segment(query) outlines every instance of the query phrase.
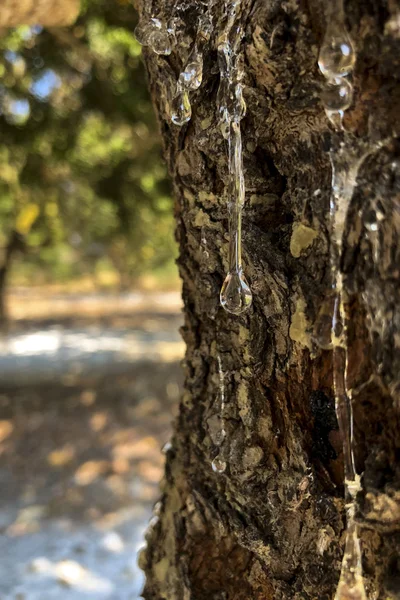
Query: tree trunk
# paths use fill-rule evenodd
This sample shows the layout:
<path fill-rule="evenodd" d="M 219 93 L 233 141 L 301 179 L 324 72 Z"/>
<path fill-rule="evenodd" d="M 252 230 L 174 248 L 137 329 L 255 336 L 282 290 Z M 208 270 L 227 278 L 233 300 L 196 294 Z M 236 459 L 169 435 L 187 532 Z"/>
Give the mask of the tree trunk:
<path fill-rule="evenodd" d="M 246 198 L 243 227 L 245 271 L 255 297 L 250 311 L 242 316 L 230 316 L 219 306 L 219 291 L 227 269 L 226 149 L 216 117 L 217 70 L 216 32 L 205 47 L 203 85 L 191 95 L 193 114 L 190 123 L 180 128 L 170 123 L 170 103 L 185 52 L 179 43 L 168 58 L 144 50 L 150 85 L 165 144 L 165 154 L 176 192 L 176 217 L 185 310 L 184 338 L 187 344 L 185 389 L 162 484 L 162 499 L 146 536 L 147 544 L 139 560 L 146 572 L 145 600 L 289 600 L 332 599 L 338 582 L 344 542 L 343 456 L 336 418 L 332 378 L 332 351 L 317 348 L 310 333 L 330 283 L 329 254 L 329 210 L 331 171 L 328 149 L 342 139 L 330 126 L 319 99 L 322 78 L 317 67 L 318 50 L 326 27 L 323 0 L 242 0 L 246 116 L 242 121 Z M 383 148 L 373 151 L 363 163 L 349 211 L 341 266 L 348 292 L 349 377 L 354 409 L 357 469 L 362 476 L 362 491 L 357 495 L 356 518 L 361 530 L 364 579 L 369 599 L 400 599 L 400 469 L 397 462 L 400 448 L 400 312 L 399 308 L 400 210 L 399 145 L 394 136 L 399 122 L 399 6 L 392 0 L 345 2 L 348 27 L 357 47 L 357 62 L 353 77 L 356 98 L 345 118 L 345 128 L 359 140 L 384 140 Z M 225 394 L 227 468 L 223 474 L 214 473 L 210 465 L 217 452 L 216 433 L 221 393 Z M 193 35 L 200 6 L 196 0 L 178 2 L 189 33 Z M 171 11 L 171 0 L 153 0 L 153 15 Z M 216 1 L 215 22 L 222 14 L 224 1 Z"/>
<path fill-rule="evenodd" d="M 4 256 L 3 263 L 0 268 L 0 330 L 5 330 L 8 322 L 8 314 L 6 300 L 7 279 L 11 268 L 12 261 L 16 252 L 24 250 L 25 246 L 23 238 L 17 231 L 13 230 L 10 235 L 7 245 L 4 251 Z"/>

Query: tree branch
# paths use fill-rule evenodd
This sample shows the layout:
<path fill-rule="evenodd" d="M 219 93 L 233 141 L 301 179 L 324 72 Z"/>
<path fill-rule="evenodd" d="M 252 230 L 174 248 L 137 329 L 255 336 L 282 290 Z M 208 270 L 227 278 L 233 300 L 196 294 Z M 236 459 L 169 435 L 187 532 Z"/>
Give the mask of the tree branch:
<path fill-rule="evenodd" d="M 74 22 L 78 15 L 80 6 L 79 0 L 0 0 L 0 27 L 13 27 L 21 25 L 65 26 Z"/>

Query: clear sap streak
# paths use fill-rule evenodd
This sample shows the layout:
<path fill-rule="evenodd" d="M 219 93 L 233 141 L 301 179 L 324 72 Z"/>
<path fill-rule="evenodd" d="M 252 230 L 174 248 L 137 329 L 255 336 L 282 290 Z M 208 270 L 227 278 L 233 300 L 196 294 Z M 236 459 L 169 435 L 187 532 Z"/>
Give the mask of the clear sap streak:
<path fill-rule="evenodd" d="M 190 120 L 192 112 L 188 91 L 182 86 L 180 81 L 178 81 L 176 90 L 175 95 L 172 101 L 171 108 L 171 119 L 174 124 L 178 126 L 182 126 Z"/>
<path fill-rule="evenodd" d="M 176 26 L 179 20 L 175 15 L 179 10 L 179 0 L 175 0 L 168 5 L 168 11 L 165 6 L 163 11 L 155 13 L 152 0 L 146 0 L 142 5 L 143 11 L 138 24 L 135 29 L 134 34 L 138 42 L 144 46 L 148 46 L 151 50 L 157 54 L 166 56 L 170 55 L 176 43 Z"/>
<path fill-rule="evenodd" d="M 353 99 L 353 86 L 345 77 L 353 72 L 356 61 L 356 54 L 354 44 L 346 28 L 343 0 L 330 0 L 326 5 L 326 29 L 318 57 L 318 66 L 326 80 L 326 84 L 321 94 L 321 98 L 327 117 L 336 130 L 343 130 L 343 122 L 344 112 L 351 106 Z"/>
<path fill-rule="evenodd" d="M 342 273 L 338 269 L 336 280 L 336 296 L 332 318 L 333 368 L 333 378 L 335 401 L 335 407 L 339 429 L 342 438 L 345 482 L 345 493 L 347 521 L 346 526 L 346 539 L 339 583 L 334 600 L 366 600 L 362 571 L 362 557 L 357 525 L 355 521 L 355 506 L 356 496 L 360 488 L 360 478 L 356 472 L 355 457 L 354 423 L 351 391 L 348 381 L 348 349 L 345 305 L 343 299 L 344 292 L 343 288 Z M 337 330 L 341 333 L 336 335 Z"/>
<path fill-rule="evenodd" d="M 347 143 L 341 145 L 339 152 L 331 154 L 332 172 L 331 227 L 331 266 L 336 298 L 332 319 L 331 337 L 333 348 L 333 373 L 336 413 L 343 444 L 346 510 L 347 516 L 346 541 L 340 577 L 335 600 L 367 600 L 363 581 L 362 566 L 362 557 L 357 525 L 355 521 L 355 506 L 356 496 L 360 488 L 360 478 L 356 471 L 355 457 L 354 423 L 351 390 L 347 380 L 348 372 L 348 346 L 344 294 L 343 276 L 340 266 L 343 249 L 343 238 L 348 218 L 348 209 L 356 186 L 358 173 L 363 163 L 368 156 L 383 146 L 384 142 L 374 144 L 353 140 L 348 135 Z"/>
<path fill-rule="evenodd" d="M 228 138 L 229 170 L 229 183 L 228 192 L 230 197 L 228 202 L 229 218 L 229 270 L 222 287 L 220 295 L 220 302 L 223 308 L 231 314 L 239 315 L 248 309 L 252 302 L 251 290 L 243 273 L 241 257 L 242 245 L 242 211 L 244 203 L 245 193 L 242 156 L 242 144 L 240 126 L 240 122 L 232 121 L 230 125 L 230 132 Z"/>
<path fill-rule="evenodd" d="M 342 291 L 338 288 L 338 294 L 336 298 L 332 323 L 332 330 L 340 321 L 342 333 L 339 338 L 334 337 L 333 342 L 333 377 L 336 413 L 339 427 L 342 437 L 344 460 L 344 465 L 346 496 L 353 497 L 346 484 L 357 481 L 354 454 L 354 432 L 352 402 L 348 384 L 348 363 L 347 340 L 347 331 L 345 323 L 345 309 L 342 297 Z"/>
<path fill-rule="evenodd" d="M 338 151 L 331 152 L 330 157 L 332 169 L 332 188 L 330 204 L 330 259 L 332 286 L 321 307 L 314 328 L 314 340 L 324 349 L 333 349 L 333 378 L 336 412 L 343 445 L 345 484 L 345 494 L 347 510 L 346 542 L 339 583 L 334 600 L 367 600 L 363 582 L 361 552 L 355 516 L 355 500 L 359 485 L 359 478 L 356 472 L 354 456 L 354 428 L 352 399 L 347 379 L 348 373 L 348 346 L 343 281 L 341 266 L 343 247 L 343 238 L 348 218 L 348 211 L 354 191 L 359 170 L 370 149 L 344 132 L 345 142 L 340 145 Z M 346 28 L 343 0 L 332 0 L 326 4 L 326 17 L 327 25 L 318 60 L 319 69 L 327 81 L 321 97 L 326 114 L 334 129 L 344 131 L 343 122 L 344 112 L 351 106 L 353 99 L 353 86 L 345 77 L 353 71 L 356 61 L 356 54 L 353 42 Z"/>
<path fill-rule="evenodd" d="M 340 272 L 340 265 L 343 247 L 343 238 L 347 224 L 349 207 L 357 182 L 357 178 L 360 168 L 367 157 L 379 148 L 382 144 L 367 144 L 347 134 L 345 140 L 341 143 L 339 149 L 330 153 L 330 158 L 332 170 L 330 208 L 330 250 L 331 290 L 326 296 L 319 311 L 314 327 L 313 338 L 317 345 L 323 349 L 331 349 L 335 338 L 339 337 L 341 333 L 340 321 L 334 323 L 334 307 L 337 300 L 338 294 L 342 294 L 342 278 Z"/>
<path fill-rule="evenodd" d="M 190 90 L 197 90 L 201 86 L 203 73 L 203 57 L 197 46 L 196 42 L 189 56 L 185 69 L 180 73 L 179 80 L 183 88 Z"/>
<path fill-rule="evenodd" d="M 333 256 L 331 253 L 331 265 L 337 271 L 339 267 L 338 261 L 341 258 L 343 237 L 347 220 L 349 206 L 357 183 L 357 179 L 359 171 L 364 161 L 367 157 L 376 148 L 358 140 L 348 137 L 345 142 L 342 142 L 338 151 L 330 152 L 330 158 L 332 170 L 332 193 L 330 207 L 330 214 L 332 226 L 332 234 L 334 243 Z"/>
<path fill-rule="evenodd" d="M 350 386 L 348 382 L 348 347 L 345 304 L 346 291 L 343 284 L 343 274 L 341 270 L 341 262 L 343 250 L 343 238 L 348 220 L 349 207 L 357 182 L 358 173 L 366 157 L 379 148 L 383 144 L 367 144 L 346 134 L 345 140 L 336 152 L 331 152 L 330 157 L 332 168 L 332 191 L 330 205 L 330 261 L 332 277 L 332 289 L 325 299 L 315 324 L 314 339 L 323 348 L 333 348 L 333 377 L 336 413 L 343 444 L 346 508 L 347 514 L 346 542 L 340 577 L 335 600 L 366 600 L 362 571 L 362 558 L 357 525 L 355 521 L 355 505 L 356 495 L 360 488 L 360 479 L 356 472 L 353 410 Z"/>
<path fill-rule="evenodd" d="M 242 211 L 245 199 L 245 188 L 243 166 L 242 141 L 240 123 L 246 111 L 246 107 L 243 97 L 238 51 L 242 35 L 241 29 L 234 26 L 241 7 L 240 0 L 236 0 L 226 5 L 226 21 L 224 29 L 218 41 L 218 62 L 220 73 L 220 84 L 217 97 L 220 125 L 222 133 L 227 142 L 229 178 L 228 188 L 229 232 L 229 269 L 220 292 L 220 303 L 225 310 L 232 314 L 239 315 L 248 309 L 252 302 L 252 296 L 250 288 L 243 274 L 241 258 L 242 234 Z"/>
<path fill-rule="evenodd" d="M 219 382 L 219 413 L 221 429 L 218 436 L 218 446 L 219 450 L 218 453 L 212 462 L 212 468 L 215 473 L 223 473 L 226 469 L 227 464 L 224 455 L 224 449 L 223 447 L 226 436 L 225 423 L 225 403 L 226 399 L 225 392 L 225 381 L 221 358 L 219 354 L 217 355 Z"/>

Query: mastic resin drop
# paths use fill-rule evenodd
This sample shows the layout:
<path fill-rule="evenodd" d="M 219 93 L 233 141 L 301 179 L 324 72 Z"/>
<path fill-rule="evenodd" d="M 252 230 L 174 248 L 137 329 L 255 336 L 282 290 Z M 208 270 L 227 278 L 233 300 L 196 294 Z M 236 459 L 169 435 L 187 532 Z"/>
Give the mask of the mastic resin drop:
<path fill-rule="evenodd" d="M 220 302 L 222 306 L 227 312 L 238 315 L 246 311 L 251 306 L 252 300 L 252 293 L 244 275 L 241 269 L 237 271 L 230 271 L 226 277 L 220 293 Z"/>
<path fill-rule="evenodd" d="M 349 34 L 343 26 L 333 21 L 329 22 L 319 54 L 318 65 L 323 75 L 328 79 L 336 77 L 342 77 L 349 74 L 354 68 L 356 59 L 356 55 L 353 43 Z"/>

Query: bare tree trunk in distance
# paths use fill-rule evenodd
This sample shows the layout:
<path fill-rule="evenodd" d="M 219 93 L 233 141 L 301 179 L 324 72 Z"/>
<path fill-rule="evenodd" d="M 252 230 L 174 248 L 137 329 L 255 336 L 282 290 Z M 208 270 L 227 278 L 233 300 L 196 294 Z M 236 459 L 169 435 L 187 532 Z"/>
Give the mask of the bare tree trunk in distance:
<path fill-rule="evenodd" d="M 219 291 L 227 270 L 226 148 L 217 119 L 216 97 L 219 81 L 215 31 L 205 48 L 203 85 L 190 95 L 193 109 L 192 120 L 180 129 L 170 122 L 170 104 L 184 57 L 179 43 L 167 58 L 143 49 L 151 91 L 165 145 L 165 155 L 177 195 L 175 209 L 185 312 L 183 336 L 188 346 L 184 365 L 187 381 L 161 487 L 161 502 L 147 534 L 147 546 L 139 560 L 147 575 L 145 600 L 332 600 L 339 577 L 344 542 L 343 455 L 335 412 L 332 373 L 332 351 L 318 349 L 310 334 L 330 282 L 329 253 L 329 205 L 331 189 L 331 169 L 328 151 L 336 139 L 319 99 L 323 80 L 316 63 L 326 25 L 324 0 L 243 0 L 244 95 L 248 109 L 242 125 L 246 195 L 243 226 L 245 271 L 255 297 L 250 311 L 242 316 L 230 316 L 219 306 Z M 349 380 L 353 398 L 357 469 L 362 475 L 362 491 L 357 495 L 356 518 L 360 526 L 365 584 L 369 599 L 400 599 L 400 351 L 399 263 L 400 207 L 399 141 L 395 141 L 400 120 L 400 7 L 395 0 L 345 1 L 347 24 L 357 48 L 357 62 L 353 77 L 356 98 L 345 116 L 345 127 L 357 139 L 386 141 L 364 161 L 350 205 L 342 263 L 348 298 Z M 221 388 L 225 396 L 227 467 L 223 474 L 214 473 L 210 465 L 217 451 L 213 431 Z M 183 0 L 177 4 L 193 39 L 200 6 L 199 0 Z M 171 13 L 172 0 L 153 0 L 154 16 Z M 215 1 L 215 23 L 225 10 L 223 0 Z"/>
<path fill-rule="evenodd" d="M 11 232 L 11 233 L 4 252 L 4 258 L 0 268 L 0 330 L 6 330 L 8 319 L 8 314 L 6 300 L 7 281 L 14 255 L 19 251 L 23 251 L 25 247 L 23 237 L 15 230 Z"/>

